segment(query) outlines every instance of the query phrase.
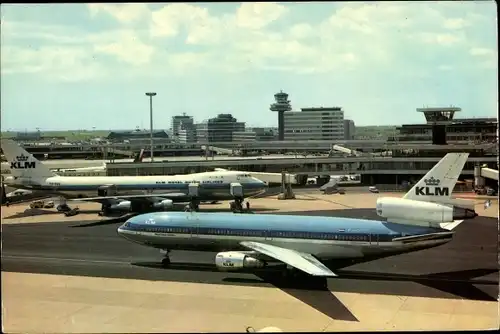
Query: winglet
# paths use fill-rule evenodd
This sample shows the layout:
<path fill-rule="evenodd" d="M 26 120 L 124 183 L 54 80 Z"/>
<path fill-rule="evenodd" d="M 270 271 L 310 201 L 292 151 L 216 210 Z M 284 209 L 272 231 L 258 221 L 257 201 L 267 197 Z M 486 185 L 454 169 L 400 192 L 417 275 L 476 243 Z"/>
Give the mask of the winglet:
<path fill-rule="evenodd" d="M 469 155 L 469 153 L 448 153 L 416 184 L 402 197 L 405 199 L 424 201 L 433 201 L 438 200 L 441 198 L 450 198 L 458 178 L 461 173 Z"/>

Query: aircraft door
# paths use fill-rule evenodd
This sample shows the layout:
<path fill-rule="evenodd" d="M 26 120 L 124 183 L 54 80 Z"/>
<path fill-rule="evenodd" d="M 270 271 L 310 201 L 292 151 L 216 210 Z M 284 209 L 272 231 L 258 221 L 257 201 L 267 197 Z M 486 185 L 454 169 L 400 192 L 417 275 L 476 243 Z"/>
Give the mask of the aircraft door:
<path fill-rule="evenodd" d="M 272 241 L 273 239 L 273 237 L 271 233 L 273 231 L 269 231 L 269 230 L 264 233 L 266 233 L 265 240 L 268 241 Z"/>
<path fill-rule="evenodd" d="M 198 238 L 199 236 L 199 225 L 195 216 L 191 214 L 187 216 L 188 224 L 190 231 L 191 237 L 194 238 Z"/>
<path fill-rule="evenodd" d="M 370 244 L 373 245 L 378 245 L 379 243 L 379 235 L 377 234 L 370 234 Z"/>
<path fill-rule="evenodd" d="M 97 191 L 97 195 L 100 197 L 103 197 L 115 195 L 117 192 L 116 186 L 112 185 L 106 185 L 98 187 Z"/>

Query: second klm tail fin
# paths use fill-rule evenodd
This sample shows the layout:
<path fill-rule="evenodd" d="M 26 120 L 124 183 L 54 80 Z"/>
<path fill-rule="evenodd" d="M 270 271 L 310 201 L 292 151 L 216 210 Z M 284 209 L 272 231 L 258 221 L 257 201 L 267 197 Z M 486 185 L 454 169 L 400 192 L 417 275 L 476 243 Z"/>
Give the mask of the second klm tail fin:
<path fill-rule="evenodd" d="M 1 139 L 1 147 L 10 167 L 12 176 L 17 177 L 36 179 L 41 179 L 49 177 L 56 176 L 48 167 L 43 164 L 31 154 L 12 140 L 8 139 Z"/>
<path fill-rule="evenodd" d="M 416 184 L 402 198 L 407 199 L 422 201 L 438 201 L 445 198 L 449 199 L 459 177 L 468 158 L 469 153 L 448 153 Z"/>

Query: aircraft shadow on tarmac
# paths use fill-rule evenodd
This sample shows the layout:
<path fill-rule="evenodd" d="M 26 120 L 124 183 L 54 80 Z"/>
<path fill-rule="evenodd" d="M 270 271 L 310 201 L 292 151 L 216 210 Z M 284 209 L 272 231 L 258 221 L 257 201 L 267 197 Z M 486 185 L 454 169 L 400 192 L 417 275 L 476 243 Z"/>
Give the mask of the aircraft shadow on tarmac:
<path fill-rule="evenodd" d="M 24 210 L 24 211 L 16 213 L 6 217 L 3 218 L 6 219 L 16 219 L 29 217 L 36 216 L 41 216 L 53 214 L 57 214 L 58 212 L 52 210 L 38 209 L 34 209 L 28 208 Z"/>
<path fill-rule="evenodd" d="M 415 295 L 425 295 L 421 289 L 413 289 L 409 291 L 407 286 L 400 291 L 394 290 L 388 291 L 382 286 L 378 286 L 375 291 L 364 291 L 365 282 L 405 282 L 416 283 L 457 297 L 471 300 L 496 301 L 496 297 L 489 294 L 474 285 L 485 285 L 498 286 L 498 282 L 487 280 L 479 280 L 471 281 L 471 279 L 495 273 L 499 269 L 479 269 L 434 273 L 425 275 L 385 274 L 370 272 L 343 270 L 337 270 L 339 277 L 328 280 L 331 289 L 321 284 L 321 279 L 312 281 L 300 278 L 291 280 L 285 278 L 274 268 L 283 268 L 278 265 L 266 270 L 248 271 L 243 273 L 253 274 L 257 278 L 237 277 L 226 277 L 221 280 L 227 284 L 242 285 L 263 286 L 269 284 L 305 303 L 333 319 L 348 321 L 359 321 L 349 310 L 331 291 L 336 291 L 336 285 L 343 280 L 355 280 L 360 281 L 356 288 L 348 292 L 361 293 Z M 133 266 L 166 270 L 167 271 L 173 270 L 207 272 L 215 272 L 222 273 L 212 264 L 200 263 L 172 262 L 168 269 L 156 262 L 132 262 Z M 337 289 L 345 293 L 345 289 Z M 197 283 L 206 283 L 201 281 Z"/>
<path fill-rule="evenodd" d="M 339 299 L 326 287 L 322 284 L 326 279 L 324 277 L 314 281 L 299 278 L 292 280 L 283 278 L 281 274 L 275 270 L 267 270 L 248 272 L 244 272 L 257 276 L 257 278 L 231 277 L 222 278 L 222 281 L 228 284 L 239 285 L 247 285 L 258 286 L 264 284 L 270 284 L 288 294 L 305 303 L 333 319 L 347 321 L 359 321 Z M 175 262 L 171 264 L 169 268 L 164 268 L 161 264 L 152 262 L 136 262 L 131 265 L 142 267 L 169 270 L 178 270 L 210 272 L 221 272 L 212 264 L 199 264 Z M 198 283 L 205 283 L 201 281 Z"/>

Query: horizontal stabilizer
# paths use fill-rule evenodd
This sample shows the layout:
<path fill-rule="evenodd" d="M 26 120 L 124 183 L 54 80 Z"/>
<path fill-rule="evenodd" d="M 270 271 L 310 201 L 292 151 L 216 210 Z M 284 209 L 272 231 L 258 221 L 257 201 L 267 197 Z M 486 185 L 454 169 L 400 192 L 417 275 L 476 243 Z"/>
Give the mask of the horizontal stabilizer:
<path fill-rule="evenodd" d="M 462 220 L 455 220 L 452 222 L 443 223 L 439 224 L 440 228 L 451 231 L 452 230 L 454 229 L 464 221 Z"/>

